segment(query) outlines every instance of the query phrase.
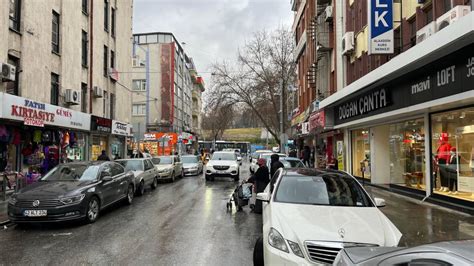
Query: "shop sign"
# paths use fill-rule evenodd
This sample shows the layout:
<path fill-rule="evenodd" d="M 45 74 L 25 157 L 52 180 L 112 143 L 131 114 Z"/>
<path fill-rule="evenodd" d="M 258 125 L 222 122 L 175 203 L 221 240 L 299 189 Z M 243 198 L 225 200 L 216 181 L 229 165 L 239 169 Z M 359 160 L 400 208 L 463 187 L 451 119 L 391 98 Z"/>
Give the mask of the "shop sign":
<path fill-rule="evenodd" d="M 303 123 L 302 124 L 302 128 L 301 130 L 303 135 L 309 134 L 309 122 L 305 122 Z"/>
<path fill-rule="evenodd" d="M 319 128 L 324 129 L 325 125 L 325 115 L 324 110 L 321 110 L 321 111 L 314 113 L 310 116 L 309 121 L 309 130 L 311 131 L 316 128 Z"/>
<path fill-rule="evenodd" d="M 112 120 L 105 118 L 95 116 L 91 116 L 91 131 L 94 131 L 104 133 L 111 133 L 112 125 Z"/>
<path fill-rule="evenodd" d="M 353 94 L 339 102 L 326 108 L 327 123 L 334 117 L 334 124 L 337 125 L 378 114 L 412 106 L 469 91 L 473 91 L 474 77 L 474 43 L 467 46 L 453 53 L 398 78 L 386 83 L 377 82 Z"/>
<path fill-rule="evenodd" d="M 145 133 L 144 136 L 144 140 L 147 141 L 152 141 L 165 142 L 169 143 L 173 145 L 177 143 L 178 139 L 178 134 L 176 133 L 166 133 L 158 132 L 160 133 L 154 132 L 150 132 L 152 133 Z"/>
<path fill-rule="evenodd" d="M 2 105 L 0 113 L 1 117 L 12 120 L 23 121 L 24 125 L 42 127 L 49 125 L 75 129 L 88 130 L 90 129 L 90 116 L 91 115 L 69 109 L 56 106 L 35 101 L 21 97 L 2 93 L 0 98 Z"/>
<path fill-rule="evenodd" d="M 394 40 L 393 17 L 393 0 L 368 0 L 368 34 L 369 38 L 368 43 L 368 54 L 392 54 L 394 51 Z"/>
<path fill-rule="evenodd" d="M 336 145 L 337 159 L 338 167 L 337 169 L 342 171 L 346 170 L 344 168 L 344 145 L 343 141 L 337 141 Z"/>
<path fill-rule="evenodd" d="M 126 136 L 131 136 L 132 134 L 132 125 L 130 124 L 121 122 L 116 120 L 112 120 L 112 134 Z"/>

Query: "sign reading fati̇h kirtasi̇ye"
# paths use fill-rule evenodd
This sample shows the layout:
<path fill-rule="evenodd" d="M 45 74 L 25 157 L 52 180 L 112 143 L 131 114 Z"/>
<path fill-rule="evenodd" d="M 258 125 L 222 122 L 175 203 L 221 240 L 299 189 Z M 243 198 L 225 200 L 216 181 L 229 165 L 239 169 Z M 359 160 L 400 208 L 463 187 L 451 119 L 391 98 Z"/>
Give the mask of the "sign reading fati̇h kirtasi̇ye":
<path fill-rule="evenodd" d="M 393 0 L 368 0 L 368 54 L 392 54 L 394 51 L 394 37 L 393 14 Z"/>

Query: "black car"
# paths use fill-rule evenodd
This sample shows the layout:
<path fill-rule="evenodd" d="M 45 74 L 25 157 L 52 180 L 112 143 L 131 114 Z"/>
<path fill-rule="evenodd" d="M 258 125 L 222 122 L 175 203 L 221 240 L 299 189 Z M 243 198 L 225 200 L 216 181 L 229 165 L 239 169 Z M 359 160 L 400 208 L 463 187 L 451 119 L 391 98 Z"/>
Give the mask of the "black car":
<path fill-rule="evenodd" d="M 134 177 L 132 172 L 126 172 L 123 166 L 115 162 L 75 162 L 58 165 L 35 183 L 24 188 L 11 196 L 8 205 L 8 215 L 10 220 L 15 223 L 28 222 L 47 222 L 83 219 L 90 223 L 95 222 L 99 215 L 100 210 L 118 201 L 123 200 L 128 204 L 132 203 L 134 192 Z"/>

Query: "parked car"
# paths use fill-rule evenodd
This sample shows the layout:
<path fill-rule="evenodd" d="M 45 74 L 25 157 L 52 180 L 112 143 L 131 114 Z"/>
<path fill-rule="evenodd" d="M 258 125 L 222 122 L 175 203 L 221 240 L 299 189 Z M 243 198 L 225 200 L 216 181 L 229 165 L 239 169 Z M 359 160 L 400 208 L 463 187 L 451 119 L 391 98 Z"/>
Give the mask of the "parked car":
<path fill-rule="evenodd" d="M 251 154 L 250 159 L 250 165 L 249 170 L 252 174 L 253 173 L 258 169 L 257 161 L 261 153 L 272 153 L 272 151 L 270 150 L 258 150 Z"/>
<path fill-rule="evenodd" d="M 115 160 L 119 163 L 125 168 L 125 171 L 131 171 L 134 175 L 134 181 L 136 189 L 136 194 L 143 195 L 145 190 L 146 186 L 150 186 L 153 190 L 157 187 L 158 181 L 158 172 L 155 168 L 154 165 L 150 159 L 138 158 L 140 159 L 125 159 Z"/>
<path fill-rule="evenodd" d="M 279 160 L 283 165 L 285 169 L 302 168 L 307 168 L 307 167 L 300 159 L 291 157 L 280 157 Z M 270 170 L 271 166 L 271 161 L 269 158 L 267 161 L 267 166 Z"/>
<path fill-rule="evenodd" d="M 182 164 L 179 156 L 172 155 L 170 156 L 161 156 L 153 158 L 152 157 L 152 162 L 153 162 L 158 172 L 158 175 L 159 179 L 164 179 L 173 182 L 175 181 L 176 177 L 182 177 L 183 175 L 183 164 Z"/>
<path fill-rule="evenodd" d="M 257 241 L 254 257 L 258 261 L 263 257 L 266 265 L 303 264 L 332 264 L 336 256 L 341 249 L 348 246 L 365 246 L 370 247 L 383 246 L 396 247 L 402 235 L 399 231 L 387 217 L 377 207 L 385 206 L 385 200 L 377 198 L 372 199 L 355 178 L 342 171 L 303 168 L 299 169 L 278 169 L 278 174 L 274 176 L 264 192 L 256 194 L 258 199 L 263 201 L 263 237 Z M 259 249 L 264 251 L 257 253 Z"/>
<path fill-rule="evenodd" d="M 65 221 L 69 220 L 84 219 L 90 223 L 96 222 L 101 210 L 114 203 L 123 200 L 128 204 L 132 203 L 135 188 L 133 173 L 125 171 L 124 167 L 115 162 L 95 161 L 93 162 L 77 162 L 61 164 L 54 168 L 36 182 L 22 189 L 10 197 L 8 204 L 8 214 L 11 221 L 16 223 Z"/>
<path fill-rule="evenodd" d="M 240 167 L 238 162 L 236 156 L 235 152 L 214 152 L 210 161 L 206 165 L 206 170 L 205 177 L 206 181 L 214 181 L 215 177 L 230 177 L 237 181 L 239 180 L 240 176 Z"/>
<path fill-rule="evenodd" d="M 183 175 L 198 175 L 202 173 L 203 171 L 203 164 L 199 158 L 198 156 L 192 155 L 186 155 L 181 157 L 181 159 L 183 166 Z"/>
<path fill-rule="evenodd" d="M 276 154 L 281 158 L 279 159 L 287 157 L 287 155 L 282 153 L 275 153 L 271 152 L 269 153 L 258 153 L 256 160 L 260 159 L 261 158 L 265 159 L 267 162 L 270 161 L 271 157 L 272 154 Z M 251 169 L 250 168 L 251 173 L 255 173 L 257 170 L 259 166 L 255 163 L 253 163 L 250 165 Z"/>
<path fill-rule="evenodd" d="M 385 265 L 435 265 L 439 266 L 446 265 L 474 265 L 474 240 L 463 240 L 461 241 L 450 241 L 434 243 L 409 248 L 403 247 L 376 247 L 372 248 L 362 247 L 354 247 L 344 248 L 337 256 L 333 265 L 356 265 L 360 266 Z"/>

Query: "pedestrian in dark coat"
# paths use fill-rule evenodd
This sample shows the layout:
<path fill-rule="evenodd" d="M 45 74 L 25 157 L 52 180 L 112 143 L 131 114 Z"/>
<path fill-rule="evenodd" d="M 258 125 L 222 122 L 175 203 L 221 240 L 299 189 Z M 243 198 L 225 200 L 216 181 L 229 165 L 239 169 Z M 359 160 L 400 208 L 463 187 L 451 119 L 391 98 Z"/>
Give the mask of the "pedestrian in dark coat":
<path fill-rule="evenodd" d="M 266 187 L 269 182 L 269 170 L 267 166 L 266 165 L 266 160 L 261 158 L 256 163 L 260 166 L 259 167 L 255 173 L 246 181 L 253 184 L 254 182 L 256 194 L 264 191 Z M 256 202 L 254 210 L 255 213 L 262 213 L 262 201 L 257 199 Z"/>
<path fill-rule="evenodd" d="M 284 168 L 284 167 L 283 163 L 279 161 L 279 156 L 277 154 L 273 154 L 271 155 L 270 174 L 270 179 L 273 178 L 274 174 L 276 173 L 279 168 Z"/>
<path fill-rule="evenodd" d="M 106 155 L 106 151 L 104 150 L 102 150 L 101 154 L 97 159 L 97 161 L 110 161 L 110 158 Z"/>
<path fill-rule="evenodd" d="M 309 146 L 304 146 L 303 153 L 302 151 L 303 155 L 303 162 L 306 166 L 310 167 L 310 162 L 311 152 Z"/>

